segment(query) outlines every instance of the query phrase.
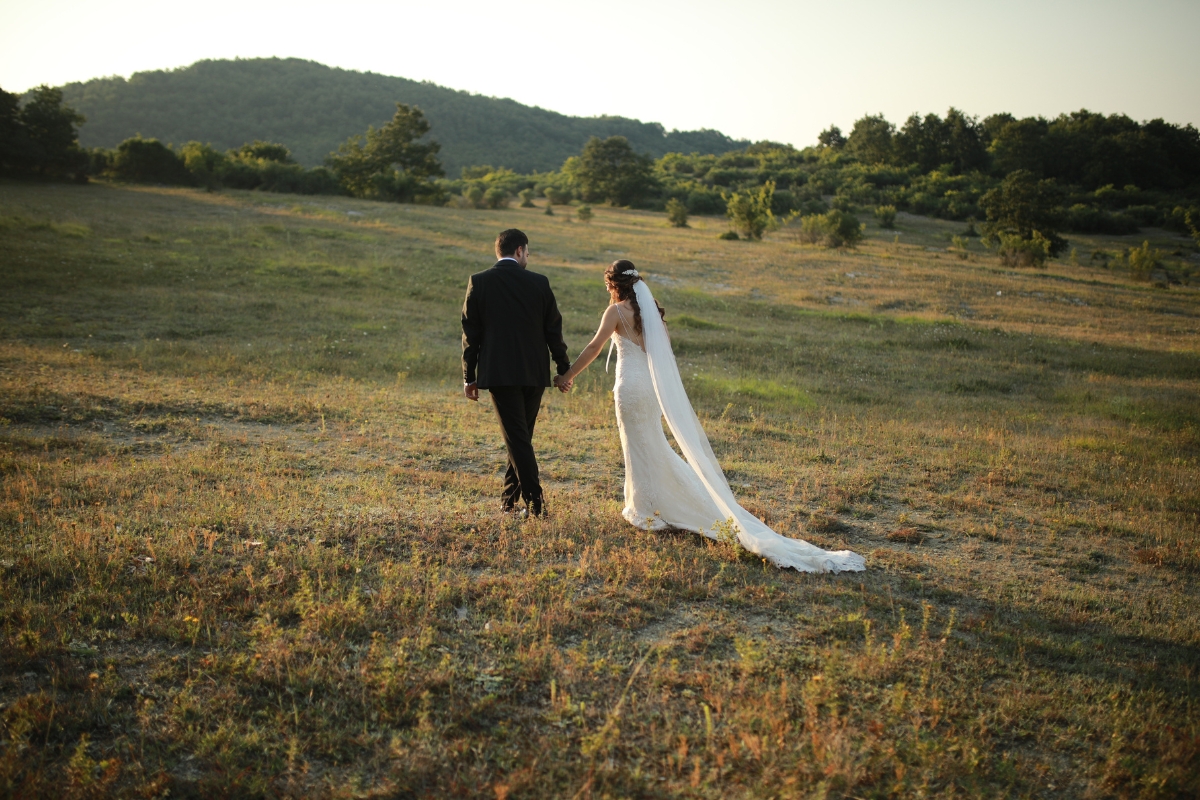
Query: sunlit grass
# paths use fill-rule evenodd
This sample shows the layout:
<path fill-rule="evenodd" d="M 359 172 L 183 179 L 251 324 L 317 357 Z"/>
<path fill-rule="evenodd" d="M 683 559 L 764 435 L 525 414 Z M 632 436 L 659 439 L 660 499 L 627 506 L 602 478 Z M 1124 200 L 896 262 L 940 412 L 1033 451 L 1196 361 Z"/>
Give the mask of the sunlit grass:
<path fill-rule="evenodd" d="M 1052 262 L 1045 272 L 1009 271 L 978 249 L 965 261 L 940 250 L 954 224 L 900 215 L 900 237 L 875 229 L 857 252 L 799 246 L 783 230 L 761 243 L 717 241 L 718 219 L 672 230 L 661 215 L 599 208 L 589 226 L 533 210 L 475 211 L 166 189 L 0 184 L 0 609 L 0 783 L 8 795 L 577 796 L 1190 796 L 1197 787 L 1198 533 L 1198 301 L 1193 288 L 1151 289 L 1114 271 Z M 458 312 L 467 275 L 491 264 L 491 237 L 512 224 L 531 234 L 535 268 L 551 276 L 573 353 L 588 340 L 603 308 L 602 266 L 620 256 L 634 261 L 664 305 L 684 380 L 739 499 L 782 532 L 868 555 L 868 572 L 845 577 L 782 573 L 731 547 L 687 534 L 638 533 L 619 519 L 623 473 L 608 376 L 597 362 L 568 396 L 548 393 L 536 437 L 553 517 L 519 524 L 496 513 L 504 457 L 492 410 L 458 397 Z"/>

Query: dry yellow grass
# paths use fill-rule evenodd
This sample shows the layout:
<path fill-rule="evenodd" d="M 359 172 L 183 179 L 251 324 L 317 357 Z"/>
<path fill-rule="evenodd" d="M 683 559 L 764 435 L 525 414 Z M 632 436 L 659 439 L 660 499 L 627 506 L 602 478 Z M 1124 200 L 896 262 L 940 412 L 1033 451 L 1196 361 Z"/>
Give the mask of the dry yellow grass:
<path fill-rule="evenodd" d="M 0 784 L 7 795 L 150 796 L 951 796 L 1180 797 L 1198 792 L 1198 421 L 1197 291 L 1153 289 L 1114 272 L 1053 262 L 1044 273 L 1007 270 L 980 250 L 965 261 L 941 250 L 953 224 L 901 216 L 899 237 L 874 229 L 858 251 L 833 252 L 797 245 L 784 230 L 759 243 L 717 241 L 718 219 L 671 230 L 660 215 L 599 208 L 589 225 L 532 210 L 473 211 L 152 188 L 0 184 L 0 609 Z M 688 387 L 738 495 L 780 531 L 869 554 L 866 574 L 819 577 L 778 572 L 734 549 L 689 535 L 643 535 L 620 522 L 621 460 L 605 373 L 594 365 L 571 396 L 549 396 L 536 434 L 554 517 L 520 524 L 496 513 L 503 454 L 490 410 L 458 398 L 457 310 L 467 274 L 490 264 L 490 238 L 512 224 L 531 234 L 534 266 L 552 277 L 573 351 L 584 344 L 603 307 L 602 265 L 619 256 L 634 260 L 664 304 Z M 1083 250 L 1117 243 L 1079 239 Z M 1155 246 L 1183 247 L 1164 233 Z"/>

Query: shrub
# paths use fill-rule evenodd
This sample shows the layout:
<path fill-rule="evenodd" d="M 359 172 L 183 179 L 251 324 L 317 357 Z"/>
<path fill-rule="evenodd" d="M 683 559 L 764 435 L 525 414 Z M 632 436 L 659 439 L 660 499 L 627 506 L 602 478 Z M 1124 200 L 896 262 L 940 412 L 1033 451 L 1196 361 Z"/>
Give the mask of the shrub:
<path fill-rule="evenodd" d="M 1088 205 L 1077 203 L 1068 208 L 1065 213 L 1065 227 L 1069 230 L 1081 233 L 1100 233 L 1118 235 L 1136 233 L 1138 229 L 1138 222 L 1128 215 L 1110 212 Z"/>
<path fill-rule="evenodd" d="M 686 205 L 676 198 L 670 198 L 666 204 L 666 212 L 671 226 L 679 228 L 688 227 L 688 210 Z"/>
<path fill-rule="evenodd" d="M 727 231 L 719 235 L 717 238 L 721 240 L 739 240 L 740 238 L 739 234 L 735 231 Z"/>
<path fill-rule="evenodd" d="M 820 244 L 827 247 L 836 247 L 855 246 L 863 239 L 862 226 L 856 217 L 848 213 L 835 209 L 825 214 L 813 215 L 802 218 L 798 237 L 801 241 L 811 244 Z"/>
<path fill-rule="evenodd" d="M 522 208 L 530 208 L 534 207 L 533 199 L 534 195 L 534 191 L 532 189 L 526 188 L 517 193 L 521 201 L 520 206 Z"/>
<path fill-rule="evenodd" d="M 729 199 L 727 205 L 727 214 L 736 230 L 749 239 L 761 239 L 764 232 L 775 228 L 777 224 L 771 208 L 775 185 L 773 181 L 768 181 L 756 189 L 734 193 Z"/>
<path fill-rule="evenodd" d="M 228 168 L 228 157 L 208 144 L 203 144 L 197 141 L 190 141 L 181 148 L 180 154 L 186 168 L 202 186 L 212 189 L 221 184 L 221 176 Z"/>
<path fill-rule="evenodd" d="M 1126 208 L 1124 213 L 1128 216 L 1133 218 L 1138 224 L 1146 226 L 1152 226 L 1160 224 L 1162 217 L 1156 207 L 1152 205 L 1131 205 Z"/>
<path fill-rule="evenodd" d="M 1160 250 L 1151 248 L 1148 241 L 1144 241 L 1140 248 L 1130 248 L 1127 253 L 1127 259 L 1132 279 L 1139 281 L 1149 281 L 1154 269 L 1160 266 L 1162 255 Z"/>
<path fill-rule="evenodd" d="M 689 192 L 686 203 L 688 211 L 692 214 L 725 214 L 727 210 L 727 204 L 725 198 L 717 191 L 704 186 Z"/>
<path fill-rule="evenodd" d="M 553 186 L 547 186 L 543 191 L 544 195 L 551 205 L 567 205 L 571 202 L 572 196 L 570 191 Z"/>
<path fill-rule="evenodd" d="M 170 185 L 194 185 L 194 179 L 188 171 L 182 158 L 156 139 L 147 139 L 137 136 L 124 141 L 119 145 L 113 158 L 110 170 L 114 177 L 132 182 L 159 183 Z"/>
<path fill-rule="evenodd" d="M 884 205 L 876 208 L 874 212 L 877 221 L 881 228 L 890 229 L 894 227 L 897 211 L 895 205 Z"/>
<path fill-rule="evenodd" d="M 953 236 L 951 242 L 959 258 L 965 260 L 969 257 L 969 251 L 968 247 L 969 241 L 967 238 L 960 236 Z"/>
<path fill-rule="evenodd" d="M 489 209 L 499 209 L 508 207 L 511 201 L 509 194 L 503 189 L 499 187 L 492 187 L 486 191 L 483 198 L 486 205 Z"/>
<path fill-rule="evenodd" d="M 255 160 L 270 161 L 282 163 L 294 163 L 289 148 L 281 144 L 256 140 L 251 143 L 246 143 L 232 154 L 237 157 L 249 160 Z"/>
<path fill-rule="evenodd" d="M 485 194 L 483 188 L 478 185 L 472 185 L 463 192 L 463 197 L 467 200 L 469 207 L 478 208 L 484 207 L 484 202 Z"/>
<path fill-rule="evenodd" d="M 1053 254 L 1053 243 L 1039 232 L 1035 231 L 1030 238 L 1024 238 L 1017 234 L 1001 233 L 997 234 L 995 239 L 998 244 L 998 253 L 1003 264 L 1012 267 L 1043 267 L 1047 258 Z"/>
<path fill-rule="evenodd" d="M 581 205 L 577 211 L 577 216 L 580 221 L 589 224 L 593 217 L 593 208 L 589 205 Z"/>

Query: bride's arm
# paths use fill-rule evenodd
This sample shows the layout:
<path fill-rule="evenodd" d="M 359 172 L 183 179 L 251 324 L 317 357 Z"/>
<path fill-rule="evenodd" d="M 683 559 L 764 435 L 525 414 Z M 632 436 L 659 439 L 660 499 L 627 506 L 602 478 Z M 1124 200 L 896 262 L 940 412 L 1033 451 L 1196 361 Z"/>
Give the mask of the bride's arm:
<path fill-rule="evenodd" d="M 605 343 L 609 339 L 616 328 L 618 317 L 616 305 L 609 305 L 603 315 L 598 329 L 592 340 L 587 344 L 570 368 L 562 377 L 563 380 L 570 381 L 581 372 L 599 355 Z"/>

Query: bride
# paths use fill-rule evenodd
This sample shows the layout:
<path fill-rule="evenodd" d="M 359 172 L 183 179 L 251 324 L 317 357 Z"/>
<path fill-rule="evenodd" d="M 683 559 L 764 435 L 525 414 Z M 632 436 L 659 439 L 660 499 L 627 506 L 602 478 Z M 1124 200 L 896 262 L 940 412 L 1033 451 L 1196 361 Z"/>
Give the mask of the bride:
<path fill-rule="evenodd" d="M 624 519 L 645 531 L 671 527 L 694 531 L 716 540 L 721 529 L 735 531 L 741 546 L 781 567 L 807 572 L 859 571 L 866 568 L 863 557 L 851 551 L 826 551 L 804 541 L 780 536 L 737 503 L 684 390 L 663 318 L 665 314 L 630 261 L 620 259 L 608 267 L 604 276 L 611 299 L 595 336 L 560 380 L 566 386 L 599 355 L 605 341 L 612 338 L 618 353 L 614 398 L 625 464 Z M 680 458 L 668 443 L 660 420 L 664 416 L 687 461 Z"/>

